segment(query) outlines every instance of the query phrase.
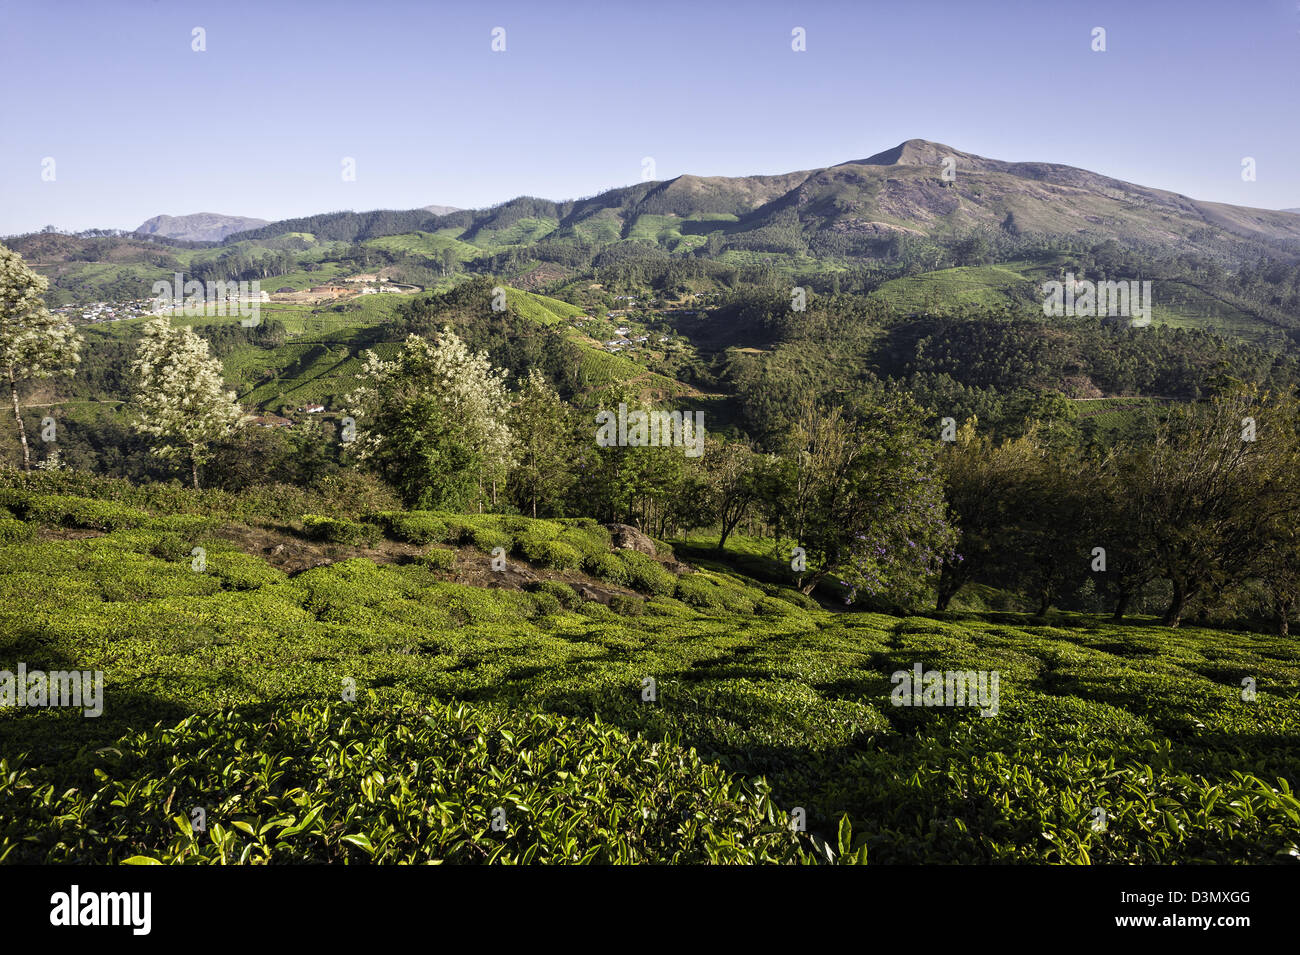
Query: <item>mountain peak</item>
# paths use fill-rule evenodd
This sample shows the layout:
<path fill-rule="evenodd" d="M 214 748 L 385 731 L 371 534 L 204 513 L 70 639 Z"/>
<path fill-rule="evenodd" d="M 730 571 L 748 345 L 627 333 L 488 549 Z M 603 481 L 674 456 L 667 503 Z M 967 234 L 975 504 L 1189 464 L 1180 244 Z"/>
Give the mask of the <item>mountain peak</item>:
<path fill-rule="evenodd" d="M 853 160 L 839 165 L 862 165 L 885 166 L 895 165 L 918 166 L 931 166 L 941 164 L 945 158 L 952 157 L 969 161 L 984 162 L 983 158 L 956 149 L 941 143 L 920 139 L 909 139 L 896 146 L 861 160 Z"/>

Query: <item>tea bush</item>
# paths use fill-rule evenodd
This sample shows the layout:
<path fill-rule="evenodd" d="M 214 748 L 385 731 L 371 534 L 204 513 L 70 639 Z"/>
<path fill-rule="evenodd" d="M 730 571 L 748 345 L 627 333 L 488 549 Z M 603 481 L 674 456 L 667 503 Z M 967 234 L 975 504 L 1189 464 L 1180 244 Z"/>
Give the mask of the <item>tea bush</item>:
<path fill-rule="evenodd" d="M 0 861 L 47 863 L 531 863 L 780 863 L 806 861 L 835 853 L 790 829 L 765 786 L 748 784 L 676 744 L 639 740 L 612 727 L 539 713 L 495 713 L 462 706 L 423 706 L 407 701 L 400 708 L 319 704 L 267 713 L 226 711 L 127 735 L 84 766 L 85 786 L 63 790 L 28 768 L 0 760 L 0 797 L 7 810 L 0 828 Z M 206 831 L 195 831 L 191 807 L 205 807 Z"/>
<path fill-rule="evenodd" d="M 418 563 L 433 570 L 441 572 L 450 572 L 455 568 L 458 556 L 456 551 L 442 548 L 432 548 L 418 558 Z"/>
<path fill-rule="evenodd" d="M 471 529 L 469 539 L 476 548 L 487 553 L 492 553 L 498 546 L 508 553 L 513 548 L 513 541 L 509 533 L 489 528 Z"/>
<path fill-rule="evenodd" d="M 582 555 L 574 548 L 562 542 L 553 540 L 539 540 L 534 537 L 524 537 L 518 543 L 518 549 L 524 558 L 533 563 L 550 569 L 565 570 L 577 569 L 582 563 Z"/>
<path fill-rule="evenodd" d="M 641 597 L 633 595 L 615 594 L 610 597 L 609 609 L 615 613 L 625 616 L 641 616 L 645 611 L 645 602 Z"/>
<path fill-rule="evenodd" d="M 16 520 L 11 517 L 0 517 L 0 544 L 9 544 L 27 541 L 31 539 L 34 533 L 34 529 L 26 523 Z"/>
<path fill-rule="evenodd" d="M 108 531 L 139 526 L 148 520 L 148 515 L 139 510 L 111 502 L 66 495 L 45 495 L 33 494 L 26 497 L 18 506 L 23 520 L 54 526 Z"/>
<path fill-rule="evenodd" d="M 533 585 L 532 592 L 548 594 L 556 599 L 560 605 L 567 609 L 576 609 L 582 605 L 583 601 L 570 585 L 557 581 L 543 580 Z"/>
<path fill-rule="evenodd" d="M 627 584 L 634 589 L 655 595 L 668 596 L 673 594 L 677 585 L 677 578 L 660 563 L 652 557 L 633 550 L 620 550 L 617 555 L 627 569 Z"/>
<path fill-rule="evenodd" d="M 618 556 L 612 553 L 602 553 L 585 557 L 582 564 L 582 569 L 589 574 L 614 585 L 625 586 L 629 583 L 629 574 L 627 566 Z"/>
<path fill-rule="evenodd" d="M 407 512 L 389 511 L 372 514 L 373 522 L 383 528 L 386 534 L 396 540 L 416 544 L 442 543 L 450 539 L 450 528 L 446 520 L 432 512 L 422 511 Z"/>
<path fill-rule="evenodd" d="M 364 545 L 373 546 L 378 542 L 380 535 L 379 529 L 371 524 L 364 524 L 342 519 L 313 514 L 305 514 L 301 519 L 306 536 L 314 540 L 353 546 Z"/>
<path fill-rule="evenodd" d="M 1122 626 L 1084 615 L 1061 615 L 1050 627 L 1018 613 L 944 615 L 943 618 L 829 611 L 778 583 L 758 584 L 714 562 L 678 577 L 648 556 L 583 549 L 609 546 L 602 528 L 561 520 L 442 515 L 450 533 L 499 535 L 566 545 L 583 555 L 583 570 L 630 583 L 634 568 L 643 594 L 582 603 L 567 584 L 536 581 L 530 593 L 446 579 L 455 551 L 435 549 L 410 564 L 376 564 L 360 557 L 287 575 L 211 534 L 237 520 L 204 497 L 209 514 L 168 513 L 157 504 L 171 494 L 190 507 L 192 491 L 152 490 L 153 517 L 86 539 L 0 538 L 0 667 L 102 669 L 106 676 L 104 712 L 97 720 L 60 708 L 0 708 L 0 849 L 10 861 L 119 861 L 140 854 L 161 861 L 558 860 L 609 843 L 591 861 L 709 859 L 705 840 L 665 831 L 673 769 L 622 767 L 619 778 L 637 789 L 533 776 L 530 766 L 557 766 L 565 742 L 608 732 L 621 753 L 672 748 L 685 765 L 742 776 L 784 809 L 806 808 L 809 832 L 855 860 L 865 847 L 874 862 L 1091 863 L 1290 862 L 1299 858 L 1295 727 L 1300 726 L 1300 657 L 1293 641 L 1186 625 L 1174 633 L 1139 618 Z M 982 716 L 977 708 L 897 706 L 893 674 L 923 669 L 997 671 L 1001 678 L 996 716 Z M 422 736 L 424 716 L 466 702 L 463 754 Z M 741 860 L 778 852 L 746 821 L 716 858 Z M 43 494 L 82 490 L 75 482 L 5 487 L 0 492 L 15 515 Z M 175 823 L 183 793 L 209 808 L 209 834 L 194 839 Z M 496 767 L 458 795 L 430 763 L 437 753 L 449 769 Z M 602 837 L 546 827 L 520 806 L 606 827 Z M 324 715 L 347 678 L 377 701 Z M 504 805 L 521 838 L 491 835 L 484 813 Z M 494 734 L 539 722 L 527 757 Z M 399 747 L 392 715 L 400 704 L 413 738 Z M 196 571 L 185 545 L 197 541 L 208 550 L 204 571 Z M 425 816 L 407 812 L 408 792 L 420 794 Z M 809 837 L 800 859 L 832 848 Z M 645 677 L 656 681 L 657 700 L 640 696 Z M 592 774 L 609 761 L 584 748 Z M 1107 827 L 1093 829 L 1096 809 L 1106 812 Z"/>

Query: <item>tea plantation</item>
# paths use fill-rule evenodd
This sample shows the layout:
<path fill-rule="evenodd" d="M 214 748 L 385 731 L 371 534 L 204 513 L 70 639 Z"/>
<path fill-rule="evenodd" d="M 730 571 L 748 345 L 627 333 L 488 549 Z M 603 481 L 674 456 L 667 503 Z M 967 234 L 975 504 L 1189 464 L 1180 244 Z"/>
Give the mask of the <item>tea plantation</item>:
<path fill-rule="evenodd" d="M 90 719 L 74 708 L 0 708 L 0 858 L 11 862 L 676 862 L 1065 863 L 1294 862 L 1300 859 L 1300 802 L 1295 795 L 1300 724 L 1300 658 L 1293 643 L 1259 634 L 1109 623 L 1068 615 L 1046 624 L 1015 614 L 898 617 L 827 610 L 794 591 L 709 565 L 708 571 L 612 547 L 608 531 L 593 522 L 365 510 L 365 503 L 283 498 L 251 504 L 226 495 L 86 479 L 76 488 L 38 477 L 0 487 L 0 669 L 104 671 L 103 715 Z M 998 714 L 986 718 L 973 708 L 892 706 L 890 674 L 919 664 L 928 670 L 994 670 L 1001 676 Z M 279 566 L 294 548 L 312 548 L 320 566 Z M 506 552 L 508 570 L 493 576 L 491 551 Z M 806 831 L 791 831 L 791 814 L 806 817 Z"/>

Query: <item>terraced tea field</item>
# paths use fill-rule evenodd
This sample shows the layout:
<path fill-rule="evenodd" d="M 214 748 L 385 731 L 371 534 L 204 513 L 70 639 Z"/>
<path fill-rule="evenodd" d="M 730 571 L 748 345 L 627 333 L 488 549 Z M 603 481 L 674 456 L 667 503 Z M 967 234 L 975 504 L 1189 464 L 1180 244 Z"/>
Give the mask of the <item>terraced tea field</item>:
<path fill-rule="evenodd" d="M 897 617 L 826 610 L 794 591 L 722 569 L 690 569 L 661 542 L 657 558 L 613 548 L 608 531 L 593 522 L 335 509 L 292 488 L 268 500 L 94 481 L 67 488 L 45 477 L 28 486 L 10 478 L 0 496 L 0 669 L 103 671 L 102 716 L 65 708 L 0 708 L 0 857 L 12 861 L 462 861 L 1277 862 L 1300 858 L 1300 802 L 1295 798 L 1300 666 L 1294 643 L 1271 636 L 1062 617 L 1045 623 L 1014 614 Z M 968 706 L 896 706 L 893 673 L 922 670 L 998 673 L 996 716 Z M 490 569 L 494 546 L 510 553 L 505 573 Z M 788 820 L 802 808 L 808 831 L 792 832 Z M 191 826 L 192 809 L 204 809 L 206 829 Z"/>

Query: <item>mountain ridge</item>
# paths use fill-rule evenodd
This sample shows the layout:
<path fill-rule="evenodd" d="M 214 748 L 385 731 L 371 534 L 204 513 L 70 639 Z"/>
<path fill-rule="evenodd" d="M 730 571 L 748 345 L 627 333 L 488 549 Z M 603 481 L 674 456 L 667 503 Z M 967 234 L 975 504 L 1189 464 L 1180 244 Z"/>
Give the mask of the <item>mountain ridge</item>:
<path fill-rule="evenodd" d="M 1132 183 L 1077 167 L 1056 163 L 991 159 L 928 140 L 912 139 L 865 158 L 824 167 L 778 174 L 728 177 L 689 174 L 616 188 L 583 199 L 558 201 L 523 195 L 488 208 L 435 214 L 429 209 L 339 213 L 273 222 L 239 238 L 264 238 L 288 232 L 316 232 L 333 217 L 352 217 L 348 227 L 333 237 L 353 241 L 399 232 L 462 227 L 465 240 L 508 228 L 522 219 L 554 219 L 551 234 L 558 238 L 602 229 L 628 239 L 643 215 L 674 216 L 685 221 L 734 216 L 737 221 L 716 226 L 728 235 L 758 231 L 760 247 L 772 232 L 784 230 L 787 244 L 797 245 L 821 234 L 837 235 L 850 243 L 875 240 L 895 232 L 912 232 L 938 239 L 980 229 L 1018 229 L 1042 234 L 1099 236 L 1138 243 L 1165 243 L 1197 248 L 1218 238 L 1204 231 L 1214 229 L 1250 243 L 1285 244 L 1290 252 L 1300 252 L 1300 223 L 1293 213 L 1194 199 L 1173 191 Z"/>

